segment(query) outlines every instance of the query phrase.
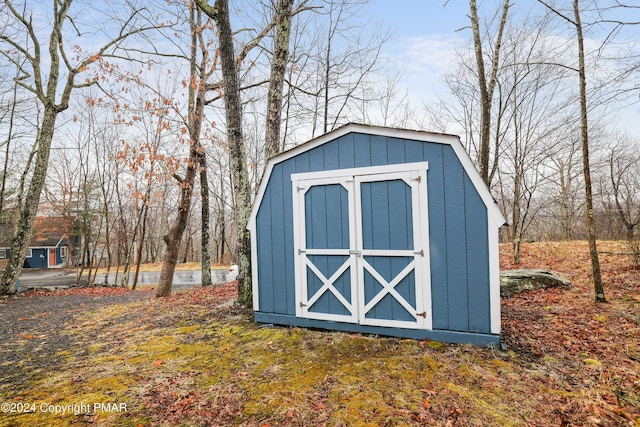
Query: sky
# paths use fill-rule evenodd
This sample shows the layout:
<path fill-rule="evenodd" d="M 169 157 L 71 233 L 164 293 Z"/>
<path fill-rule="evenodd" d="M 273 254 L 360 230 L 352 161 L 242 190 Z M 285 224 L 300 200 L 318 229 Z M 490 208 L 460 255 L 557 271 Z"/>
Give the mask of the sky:
<path fill-rule="evenodd" d="M 468 0 L 370 0 L 362 9 L 362 18 L 388 27 L 392 37 L 384 48 L 384 52 L 400 68 L 404 68 L 401 82 L 412 95 L 410 99 L 418 105 L 435 101 L 440 97 L 444 97 L 447 92 L 443 82 L 443 76 L 450 69 L 455 53 L 456 46 L 464 46 L 471 41 Z M 640 139 L 640 108 L 637 104 L 614 113 L 614 118 L 619 124 L 618 128 Z M 541 7 L 535 0 L 519 0 L 512 2 L 511 17 L 515 13 L 523 12 L 534 6 Z M 483 10 L 495 11 L 500 2 L 496 0 L 482 0 L 477 3 L 481 14 Z"/>
<path fill-rule="evenodd" d="M 390 31 L 391 37 L 385 49 L 388 56 L 394 59 L 395 63 L 404 68 L 403 82 L 411 92 L 414 101 L 427 102 L 437 99 L 437 93 L 444 90 L 442 86 L 442 77 L 449 68 L 452 59 L 454 47 L 462 43 L 470 36 L 470 29 L 462 29 L 469 25 L 468 15 L 468 3 L 463 0 L 449 0 L 445 6 L 445 0 L 372 0 L 362 9 L 363 14 L 369 14 L 372 21 L 380 23 Z"/>
<path fill-rule="evenodd" d="M 384 21 L 390 25 L 394 33 L 399 37 L 420 37 L 426 34 L 449 35 L 453 36 L 458 29 L 468 25 L 468 2 L 461 0 L 449 0 L 445 6 L 445 0 L 371 0 L 363 12 Z"/>

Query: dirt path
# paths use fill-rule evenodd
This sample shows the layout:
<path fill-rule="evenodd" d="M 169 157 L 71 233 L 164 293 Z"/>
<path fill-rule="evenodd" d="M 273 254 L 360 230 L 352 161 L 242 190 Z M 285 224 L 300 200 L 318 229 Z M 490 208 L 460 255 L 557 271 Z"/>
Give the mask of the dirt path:
<path fill-rule="evenodd" d="M 151 298 L 153 294 L 151 289 L 136 291 L 120 288 L 102 288 L 98 287 L 56 291 L 31 291 L 0 300 L 0 389 L 10 394 L 19 390 L 23 382 L 22 377 L 27 375 L 31 378 L 46 376 L 61 363 L 59 353 L 73 349 L 78 337 L 64 333 L 66 327 L 73 323 L 77 317 L 89 311 L 111 305 Z"/>

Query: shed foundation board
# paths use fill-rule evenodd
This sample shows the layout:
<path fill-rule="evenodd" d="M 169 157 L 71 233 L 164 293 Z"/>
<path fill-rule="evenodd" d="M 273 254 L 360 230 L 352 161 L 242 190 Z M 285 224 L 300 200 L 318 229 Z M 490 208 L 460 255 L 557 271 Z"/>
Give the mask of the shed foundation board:
<path fill-rule="evenodd" d="M 424 330 L 393 328 L 362 325 L 349 323 L 325 321 L 278 314 L 255 312 L 254 316 L 256 323 L 271 324 L 339 331 L 346 332 L 363 333 L 421 340 L 430 340 L 456 344 L 469 344 L 490 347 L 499 346 L 501 342 L 500 335 L 440 330 Z"/>

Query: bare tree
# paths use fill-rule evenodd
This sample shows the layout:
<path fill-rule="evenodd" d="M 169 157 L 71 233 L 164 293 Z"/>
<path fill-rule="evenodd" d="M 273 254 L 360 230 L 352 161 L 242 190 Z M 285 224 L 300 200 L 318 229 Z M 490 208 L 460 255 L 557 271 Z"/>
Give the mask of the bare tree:
<path fill-rule="evenodd" d="M 19 87 L 18 83 L 14 80 L 10 88 L 2 94 L 1 101 L 0 123 L 6 123 L 6 140 L 0 143 L 0 146 L 3 150 L 4 157 L 0 179 L 0 215 L 2 215 L 1 221 L 6 221 L 5 212 L 7 205 L 9 193 L 14 192 L 9 190 L 10 175 L 11 163 L 13 143 L 18 133 L 17 126 L 18 116 L 26 112 L 27 103 L 25 99 L 20 99 Z M 20 76 L 20 69 L 16 66 L 16 78 Z"/>
<path fill-rule="evenodd" d="M 620 222 L 624 228 L 627 240 L 630 241 L 634 239 L 634 229 L 640 222 L 640 200 L 637 195 L 640 188 L 640 155 L 637 150 L 637 144 L 632 144 L 626 137 L 619 137 L 610 151 L 608 158 L 608 168 L 611 192 L 607 193 L 612 199 L 612 208 Z"/>
<path fill-rule="evenodd" d="M 72 24 L 78 33 L 79 21 L 70 22 L 69 12 L 72 5 L 72 0 L 53 1 L 52 17 L 48 24 L 40 23 L 37 18 L 28 12 L 19 10 L 15 3 L 5 0 L 5 20 L 6 28 L 11 28 L 14 32 L 5 31 L 0 34 L 0 54 L 20 70 L 16 82 L 21 88 L 34 94 L 43 107 L 43 119 L 38 129 L 35 142 L 36 150 L 34 166 L 26 195 L 21 206 L 11 245 L 11 257 L 0 282 L 0 294 L 12 292 L 13 286 L 20 274 L 28 246 L 31 239 L 36 214 L 48 167 L 51 144 L 55 132 L 58 115 L 68 109 L 71 95 L 74 90 L 98 83 L 100 75 L 92 74 L 80 83 L 78 77 L 86 73 L 92 64 L 105 65 L 102 59 L 115 55 L 124 47 L 123 43 L 127 38 L 151 28 L 142 22 L 144 15 L 143 10 L 130 3 L 131 14 L 123 21 L 115 36 L 100 47 L 88 54 L 75 47 L 75 52 L 69 52 L 67 46 L 73 49 L 73 41 L 65 39 L 64 23 Z M 40 40 L 40 28 L 45 25 L 48 30 L 48 41 L 43 44 Z M 13 35 L 26 34 L 29 39 L 26 43 Z M 40 49 L 46 45 L 46 53 Z"/>
<path fill-rule="evenodd" d="M 197 5 L 217 23 L 221 64 L 223 77 L 223 85 L 227 135 L 230 157 L 233 191 L 236 198 L 237 220 L 238 227 L 237 234 L 237 258 L 239 266 L 238 288 L 239 292 L 239 302 L 250 307 L 252 299 L 251 294 L 251 250 L 249 233 L 246 228 L 251 208 L 251 191 L 249 186 L 242 126 L 242 106 L 236 58 L 227 0 L 216 0 L 213 6 L 208 5 L 205 0 L 196 0 Z"/>
<path fill-rule="evenodd" d="M 497 75 L 498 123 L 505 121 L 504 129 L 494 137 L 501 141 L 499 184 L 504 199 L 511 200 L 510 206 L 504 206 L 504 211 L 512 213 L 509 229 L 514 251 L 514 261 L 517 265 L 520 260 L 520 246 L 527 228 L 548 202 L 536 201 L 535 197 L 549 179 L 548 168 L 549 158 L 563 146 L 558 135 L 566 125 L 563 115 L 571 98 L 566 96 L 567 89 L 564 83 L 565 71 L 556 67 L 544 64 L 548 56 L 557 53 L 549 47 L 546 35 L 549 20 L 545 17 L 535 22 L 525 19 L 516 27 L 508 28 L 503 43 L 504 61 Z M 506 186 L 508 194 L 503 193 Z"/>
<path fill-rule="evenodd" d="M 108 283 L 112 265 L 114 261 L 112 241 L 113 232 L 115 228 L 114 213 L 112 209 L 115 193 L 115 183 L 119 178 L 119 164 L 121 160 L 117 158 L 114 142 L 120 141 L 114 125 L 109 125 L 105 122 L 104 127 L 98 131 L 93 139 L 93 150 L 96 160 L 95 164 L 96 170 L 96 182 L 100 196 L 100 216 L 104 219 L 105 229 L 103 236 L 103 249 L 99 258 L 100 261 L 106 256 L 106 269 L 104 279 L 104 284 Z"/>
<path fill-rule="evenodd" d="M 586 221 L 587 227 L 595 297 L 596 302 L 606 302 L 601 274 L 600 265 L 596 241 L 596 227 L 593 210 L 593 197 L 589 151 L 589 127 L 588 116 L 587 83 L 583 27 L 580 13 L 579 0 L 573 0 L 573 18 L 567 15 L 542 0 L 537 0 L 554 13 L 572 25 L 576 32 L 578 56 L 579 94 L 580 110 L 580 122 L 583 169 L 585 192 Z"/>
<path fill-rule="evenodd" d="M 187 130 L 189 137 L 189 155 L 185 174 L 182 178 L 175 172 L 173 176 L 180 184 L 181 194 L 177 215 L 164 239 L 166 244 L 163 257 L 162 268 L 156 293 L 157 298 L 170 294 L 181 241 L 190 213 L 196 175 L 201 166 L 201 160 L 203 149 L 200 140 L 205 103 L 208 55 L 202 36 L 200 11 L 194 3 L 190 3 L 190 15 L 191 45 L 189 61 L 190 65 L 189 83 L 188 88 L 189 93 L 188 108 Z M 200 54 L 200 61 L 198 64 L 198 54 Z"/>
<path fill-rule="evenodd" d="M 492 100 L 497 81 L 497 76 L 503 35 L 507 20 L 509 6 L 509 0 L 504 0 L 501 9 L 502 10 L 495 39 L 493 43 L 493 54 L 490 65 L 490 73 L 487 80 L 484 52 L 477 7 L 476 0 L 470 0 L 469 4 L 470 8 L 470 17 L 472 29 L 478 81 L 478 86 L 480 93 L 480 148 L 478 154 L 478 165 L 480 173 L 487 186 L 491 186 L 491 181 L 489 171 L 490 166 L 491 134 Z M 497 156 L 497 152 L 493 155 Z"/>

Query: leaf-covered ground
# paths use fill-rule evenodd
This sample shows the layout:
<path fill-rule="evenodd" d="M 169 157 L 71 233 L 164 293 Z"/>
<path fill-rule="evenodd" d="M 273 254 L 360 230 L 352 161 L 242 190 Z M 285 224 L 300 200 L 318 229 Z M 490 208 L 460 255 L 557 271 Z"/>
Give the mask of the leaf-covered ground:
<path fill-rule="evenodd" d="M 0 382 L 0 399 L 11 412 L 0 414 L 0 425 L 205 426 L 247 425 L 252 426 L 359 426 L 406 425 L 477 426 L 500 425 L 545 426 L 573 425 L 640 426 L 640 271 L 632 269 L 625 255 L 603 255 L 601 259 L 609 304 L 594 304 L 587 247 L 584 242 L 525 244 L 520 267 L 550 268 L 572 280 L 571 288 L 534 291 L 502 301 L 503 335 L 508 351 L 457 345 L 282 327 L 262 327 L 252 322 L 250 313 L 223 304 L 236 296 L 234 285 L 195 289 L 160 300 L 141 290 L 125 302 L 114 296 L 95 301 L 98 296 L 77 290 L 45 295 L 34 294 L 0 303 L 2 319 L 19 304 L 32 308 L 16 321 L 21 326 L 3 334 L 0 380 L 10 371 L 11 378 Z M 47 328 L 47 303 L 59 298 L 68 298 L 67 316 L 59 316 L 55 328 Z M 625 251 L 624 244 L 603 242 L 598 249 L 611 252 Z M 502 268 L 511 268 L 509 246 L 500 247 Z"/>

